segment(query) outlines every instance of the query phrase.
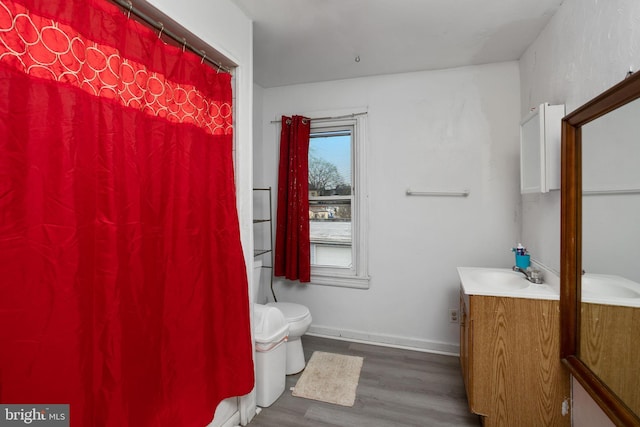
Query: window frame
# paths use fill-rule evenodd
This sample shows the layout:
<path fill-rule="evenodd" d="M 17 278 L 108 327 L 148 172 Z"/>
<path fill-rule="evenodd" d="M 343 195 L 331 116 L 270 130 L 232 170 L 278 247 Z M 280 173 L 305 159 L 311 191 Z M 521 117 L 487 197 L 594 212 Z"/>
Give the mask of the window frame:
<path fill-rule="evenodd" d="M 351 198 L 352 232 L 352 268 L 321 266 L 311 266 L 311 283 L 321 285 L 364 289 L 368 289 L 370 280 L 368 273 L 368 205 L 367 176 L 366 170 L 367 164 L 366 149 L 366 114 L 353 115 L 343 119 L 339 118 L 327 120 L 311 120 L 311 132 L 316 132 L 320 129 L 350 126 L 353 130 L 351 150 L 352 154 L 352 194 Z"/>

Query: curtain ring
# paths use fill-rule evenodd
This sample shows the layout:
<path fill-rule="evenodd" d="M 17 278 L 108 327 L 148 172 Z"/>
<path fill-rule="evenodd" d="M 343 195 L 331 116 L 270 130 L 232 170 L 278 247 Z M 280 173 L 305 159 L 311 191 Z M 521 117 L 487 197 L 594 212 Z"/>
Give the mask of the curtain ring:
<path fill-rule="evenodd" d="M 130 17 L 133 7 L 133 3 L 130 1 L 127 2 L 128 5 L 127 18 L 130 19 Z"/>
<path fill-rule="evenodd" d="M 202 55 L 201 64 L 203 64 L 206 58 L 206 52 L 203 50 L 200 51 L 200 52 Z"/>
<path fill-rule="evenodd" d="M 182 38 L 183 43 L 182 46 L 182 51 L 185 52 L 186 48 L 187 41 L 186 38 Z"/>
<path fill-rule="evenodd" d="M 159 26 L 160 26 L 160 30 L 158 36 L 159 39 L 161 39 L 163 31 L 164 31 L 164 26 L 162 22 L 158 22 Z"/>

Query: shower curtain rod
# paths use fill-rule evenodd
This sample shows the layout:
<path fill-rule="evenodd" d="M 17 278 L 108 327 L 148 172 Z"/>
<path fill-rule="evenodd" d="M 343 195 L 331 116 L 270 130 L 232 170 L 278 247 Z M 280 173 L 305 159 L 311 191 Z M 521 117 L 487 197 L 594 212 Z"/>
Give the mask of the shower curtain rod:
<path fill-rule="evenodd" d="M 352 118 L 363 115 L 367 115 L 369 113 L 365 112 L 360 112 L 362 113 L 354 113 L 346 115 L 327 117 L 310 118 L 308 119 L 312 121 L 333 120 L 349 118 Z M 281 120 L 273 120 L 269 123 L 276 124 L 281 123 Z"/>
<path fill-rule="evenodd" d="M 231 73 L 231 69 L 207 57 L 205 50 L 199 50 L 191 44 L 187 42 L 186 38 L 178 36 L 173 32 L 165 27 L 163 23 L 155 20 L 151 17 L 135 7 L 134 7 L 132 2 L 127 0 L 110 0 L 124 9 L 124 13 L 130 15 L 131 13 L 155 29 L 159 31 L 159 37 L 165 35 L 172 39 L 185 49 L 189 50 L 202 58 L 203 62 L 205 61 L 213 66 L 220 71 Z"/>

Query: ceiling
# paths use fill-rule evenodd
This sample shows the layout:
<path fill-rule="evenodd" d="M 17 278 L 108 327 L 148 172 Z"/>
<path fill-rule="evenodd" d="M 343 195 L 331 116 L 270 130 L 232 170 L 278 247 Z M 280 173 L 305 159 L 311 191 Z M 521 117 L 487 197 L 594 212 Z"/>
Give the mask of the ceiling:
<path fill-rule="evenodd" d="M 393 73 L 440 69 L 505 61 L 517 60 L 545 26 L 564 0 L 233 0 L 254 22 L 254 81 L 264 88 L 287 85 Z"/>

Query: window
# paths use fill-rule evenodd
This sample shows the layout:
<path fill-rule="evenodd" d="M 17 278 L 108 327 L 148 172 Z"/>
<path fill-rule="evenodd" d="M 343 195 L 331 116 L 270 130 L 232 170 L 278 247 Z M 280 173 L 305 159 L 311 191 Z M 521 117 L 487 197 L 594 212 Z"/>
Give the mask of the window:
<path fill-rule="evenodd" d="M 353 268 L 352 201 L 353 197 L 352 162 L 353 125 L 332 128 L 325 127 L 311 131 L 309 150 L 309 208 L 311 255 L 311 266 L 318 266 L 344 268 Z"/>
<path fill-rule="evenodd" d="M 364 180 L 364 117 L 345 120 L 312 123 L 310 138 L 309 157 L 309 209 L 312 283 L 363 288 L 368 287 L 365 230 L 366 221 L 364 208 L 366 200 Z"/>

